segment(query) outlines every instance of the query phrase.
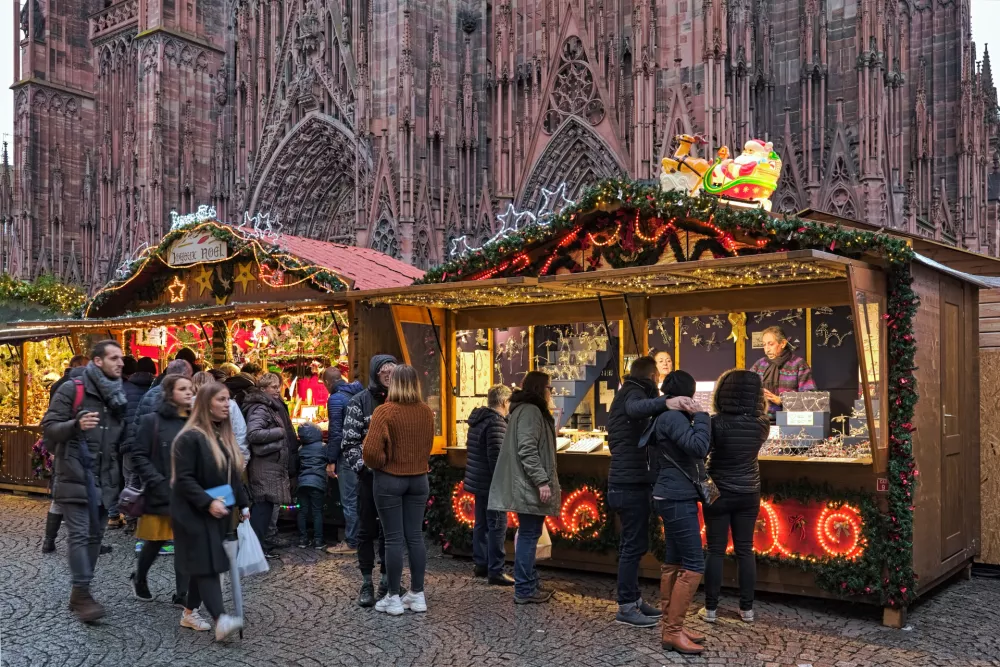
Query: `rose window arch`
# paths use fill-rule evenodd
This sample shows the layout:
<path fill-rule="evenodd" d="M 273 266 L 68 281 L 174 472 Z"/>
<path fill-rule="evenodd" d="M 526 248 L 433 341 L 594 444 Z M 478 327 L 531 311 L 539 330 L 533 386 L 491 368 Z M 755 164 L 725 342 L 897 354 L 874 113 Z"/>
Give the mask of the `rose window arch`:
<path fill-rule="evenodd" d="M 586 119 L 590 124 L 596 126 L 602 121 L 605 115 L 605 107 L 599 95 L 596 79 L 589 63 L 584 46 L 579 37 L 571 36 L 564 41 L 560 57 L 560 65 L 556 75 L 556 80 L 549 101 L 549 107 L 545 115 L 543 128 L 546 133 L 553 134 L 568 116 L 576 116 Z"/>

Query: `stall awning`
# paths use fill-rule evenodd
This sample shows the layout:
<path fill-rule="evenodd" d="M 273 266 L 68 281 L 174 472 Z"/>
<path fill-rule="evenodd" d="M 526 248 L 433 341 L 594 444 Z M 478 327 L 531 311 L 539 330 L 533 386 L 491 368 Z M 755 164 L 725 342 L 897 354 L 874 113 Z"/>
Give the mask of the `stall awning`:
<path fill-rule="evenodd" d="M 23 342 L 31 342 L 45 340 L 62 336 L 69 335 L 70 331 L 66 328 L 54 326 L 32 326 L 30 327 L 22 327 L 0 328 L 0 344 L 19 344 Z"/>
<path fill-rule="evenodd" d="M 952 268 L 919 253 L 914 253 L 914 259 L 919 263 L 951 276 L 963 281 L 985 289 L 990 289 L 996 286 L 998 278 L 989 279 L 979 276 L 969 274 Z"/>
<path fill-rule="evenodd" d="M 293 255 L 330 270 L 339 275 L 352 281 L 354 289 L 363 290 L 389 288 L 409 284 L 423 276 L 423 271 L 411 265 L 369 248 L 363 248 L 327 242 L 296 236 L 285 235 L 275 239 L 267 239 Z"/>
<path fill-rule="evenodd" d="M 415 286 L 403 289 L 374 290 L 351 293 L 351 297 L 376 304 L 403 305 L 459 310 L 463 309 L 577 300 L 626 294 L 681 294 L 699 291 L 844 279 L 850 264 L 869 265 L 812 249 L 787 252 L 664 264 L 642 267 L 575 273 L 538 278 L 522 277 Z"/>

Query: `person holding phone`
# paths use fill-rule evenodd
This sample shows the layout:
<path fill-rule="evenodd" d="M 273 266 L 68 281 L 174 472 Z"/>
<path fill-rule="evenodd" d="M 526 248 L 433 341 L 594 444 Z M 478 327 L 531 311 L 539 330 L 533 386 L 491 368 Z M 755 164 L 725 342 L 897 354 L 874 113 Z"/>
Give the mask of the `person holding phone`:
<path fill-rule="evenodd" d="M 243 627 L 242 618 L 226 614 L 222 594 L 220 575 L 230 570 L 230 563 L 222 542 L 233 535 L 235 523 L 232 512 L 241 507 L 239 521 L 249 519 L 248 501 L 241 482 L 242 457 L 234 436 L 229 416 L 229 392 L 223 384 L 213 382 L 202 387 L 197 393 L 190 418 L 173 443 L 170 508 L 177 570 L 189 577 L 185 616 L 198 609 L 202 601 L 216 624 L 216 640 L 223 641 Z M 182 626 L 200 630 L 210 630 L 208 622 L 188 623 L 182 618 Z"/>
<path fill-rule="evenodd" d="M 41 424 L 46 442 L 52 443 L 55 449 L 53 499 L 62 509 L 69 536 L 69 563 L 72 574 L 72 585 L 69 607 L 81 621 L 91 623 L 104 616 L 106 611 L 91 595 L 90 586 L 107 522 L 107 509 L 117 497 L 119 487 L 118 450 L 125 435 L 127 399 L 122 387 L 123 352 L 117 341 L 108 340 L 97 343 L 91 350 L 90 361 L 81 375 L 63 384 L 53 396 Z"/>

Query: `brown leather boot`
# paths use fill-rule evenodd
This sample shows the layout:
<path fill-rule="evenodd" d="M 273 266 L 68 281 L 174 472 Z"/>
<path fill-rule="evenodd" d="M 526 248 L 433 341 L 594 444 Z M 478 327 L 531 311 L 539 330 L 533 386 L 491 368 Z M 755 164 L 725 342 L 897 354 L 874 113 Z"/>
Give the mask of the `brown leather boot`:
<path fill-rule="evenodd" d="M 683 654 L 700 654 L 705 648 L 691 640 L 683 630 L 683 625 L 689 605 L 693 598 L 702 577 L 700 573 L 681 570 L 678 575 L 671 593 L 670 603 L 662 621 L 661 632 L 661 645 L 663 649 L 676 651 Z"/>
<path fill-rule="evenodd" d="M 88 587 L 82 586 L 73 586 L 71 592 L 69 603 L 69 608 L 77 617 L 81 621 L 85 623 L 92 623 L 103 617 L 106 613 L 104 607 L 93 598 Z"/>
<path fill-rule="evenodd" d="M 675 564 L 662 564 L 661 569 L 660 592 L 660 606 L 662 613 L 666 616 L 670 604 L 671 594 L 675 585 L 680 566 Z M 682 631 L 690 641 L 701 644 L 706 641 L 706 635 L 682 627 Z"/>

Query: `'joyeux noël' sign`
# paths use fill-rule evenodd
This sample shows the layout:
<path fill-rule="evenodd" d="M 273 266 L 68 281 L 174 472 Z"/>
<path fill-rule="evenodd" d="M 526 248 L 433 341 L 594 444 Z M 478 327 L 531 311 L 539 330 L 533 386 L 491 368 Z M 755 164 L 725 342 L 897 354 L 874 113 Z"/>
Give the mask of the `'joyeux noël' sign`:
<path fill-rule="evenodd" d="M 203 231 L 185 234 L 169 248 L 167 262 L 170 266 L 178 266 L 210 261 L 217 261 L 228 257 L 228 247 L 225 241 L 215 237 L 207 232 Z"/>

